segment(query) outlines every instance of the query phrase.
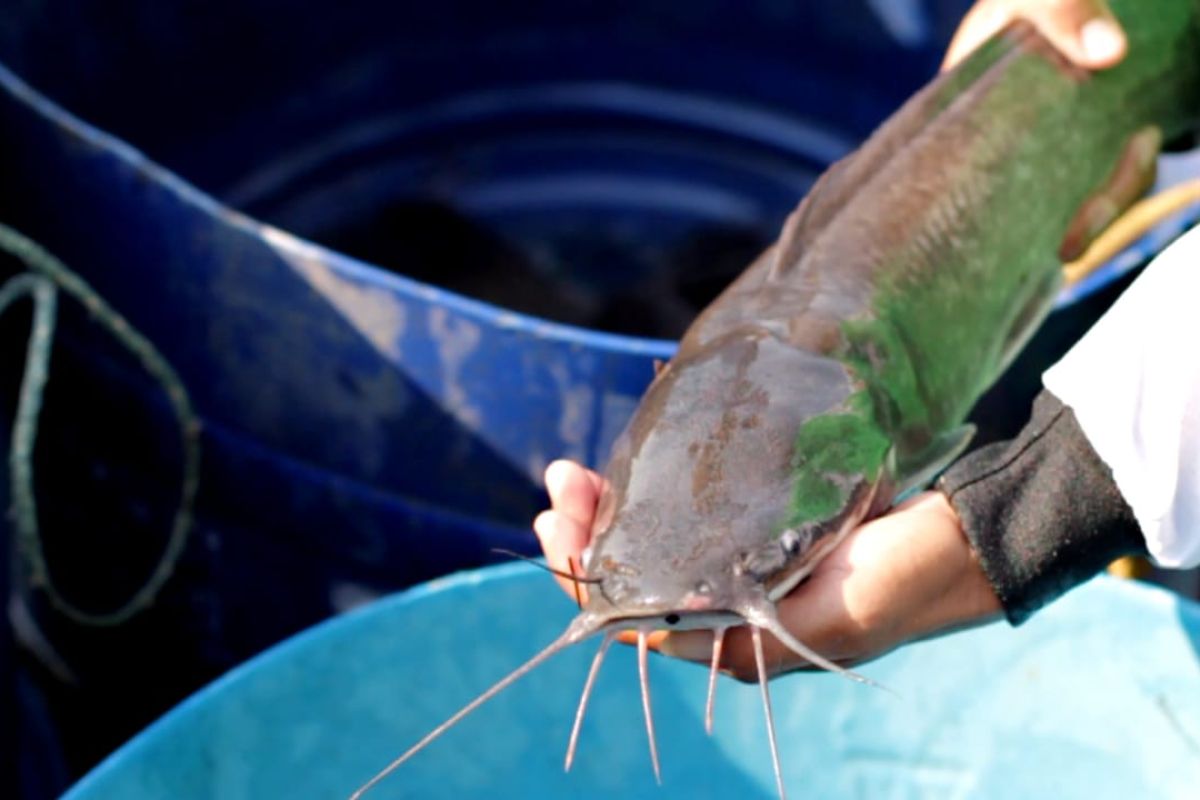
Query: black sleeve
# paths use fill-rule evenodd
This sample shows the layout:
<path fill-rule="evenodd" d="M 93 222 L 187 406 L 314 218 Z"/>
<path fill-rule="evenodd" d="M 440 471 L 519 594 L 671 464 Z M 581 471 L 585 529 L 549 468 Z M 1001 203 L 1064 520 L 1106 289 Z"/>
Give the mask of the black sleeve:
<path fill-rule="evenodd" d="M 1117 557 L 1129 554 L 1146 554 L 1145 542 L 1132 511 L 1115 485 L 1111 471 L 1090 446 L 1072 411 L 1045 389 L 1035 401 L 1031 420 L 1015 439 L 979 448 L 952 465 L 939 481 L 938 488 L 946 494 L 963 523 L 964 530 L 1012 624 L 1018 625 L 1043 605 L 1098 573 Z"/>

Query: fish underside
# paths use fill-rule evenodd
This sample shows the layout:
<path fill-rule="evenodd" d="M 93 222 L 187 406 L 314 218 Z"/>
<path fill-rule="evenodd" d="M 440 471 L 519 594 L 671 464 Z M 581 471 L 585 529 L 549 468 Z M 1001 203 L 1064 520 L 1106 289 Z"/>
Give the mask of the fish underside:
<path fill-rule="evenodd" d="M 557 640 L 437 727 L 351 796 L 355 800 L 482 704 L 557 653 L 592 636 L 602 636 L 579 702 L 565 760 L 570 769 L 591 688 L 617 631 L 636 630 L 641 694 L 654 774 L 660 776 L 647 675 L 648 634 L 655 630 L 711 629 L 715 632 L 705 719 L 711 733 L 714 688 L 726 629 L 744 624 L 750 628 L 779 796 L 785 795 L 764 664 L 763 634 L 770 634 L 813 666 L 872 683 L 798 642 L 779 621 L 775 605 L 856 527 L 928 483 L 968 445 L 973 430 L 963 422 L 976 399 L 996 379 L 1048 312 L 1061 281 L 1061 263 L 1074 257 L 1151 184 L 1161 143 L 1195 129 L 1200 102 L 1200 11 L 1195 0 L 1113 0 L 1129 42 L 1128 56 L 1117 68 L 1094 74 L 1072 67 L 1030 26 L 1018 21 L 916 94 L 853 154 L 829 169 L 788 219 L 778 240 L 695 320 L 672 361 L 660 369 L 612 453 L 579 581 L 589 589 L 581 611 Z"/>

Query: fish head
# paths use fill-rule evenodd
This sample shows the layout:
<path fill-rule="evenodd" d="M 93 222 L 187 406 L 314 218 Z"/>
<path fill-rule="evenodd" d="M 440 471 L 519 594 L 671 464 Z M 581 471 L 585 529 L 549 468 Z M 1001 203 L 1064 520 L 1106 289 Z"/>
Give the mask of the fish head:
<path fill-rule="evenodd" d="M 820 551 L 828 530 L 845 528 L 846 511 L 840 507 L 820 519 L 796 519 L 796 490 L 818 482 L 803 479 L 804 458 L 797 456 L 798 432 L 812 421 L 840 413 L 855 388 L 844 366 L 834 359 L 797 348 L 763 329 L 749 328 L 673 361 L 658 375 L 613 451 L 582 566 L 590 581 L 589 609 L 611 620 L 664 628 L 711 627 L 713 620 L 739 614 L 798 564 Z M 868 480 L 839 475 L 839 488 L 848 488 L 845 506 L 859 505 Z"/>

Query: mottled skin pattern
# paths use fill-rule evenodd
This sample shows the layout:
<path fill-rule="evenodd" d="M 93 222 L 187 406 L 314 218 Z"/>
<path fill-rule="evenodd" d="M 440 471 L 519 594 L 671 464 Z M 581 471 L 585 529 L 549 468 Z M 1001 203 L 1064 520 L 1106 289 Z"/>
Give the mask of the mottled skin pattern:
<path fill-rule="evenodd" d="M 1091 239 L 1145 188 L 1160 143 L 1194 127 L 1200 103 L 1198 12 L 1194 0 L 1113 2 L 1130 39 L 1129 57 L 1116 69 L 1092 75 L 1071 66 L 1028 25 L 1016 24 L 951 73 L 941 76 L 906 104 L 860 150 L 831 169 L 789 219 L 779 240 L 708 308 L 685 335 L 678 354 L 657 376 L 613 455 L 583 569 L 600 582 L 586 610 L 599 617 L 656 620 L 664 627 L 687 625 L 686 612 L 739 611 L 791 588 L 850 527 L 891 505 L 898 490 L 934 471 L 969 440 L 964 416 L 1047 312 L 1057 289 L 1062 259 Z"/>

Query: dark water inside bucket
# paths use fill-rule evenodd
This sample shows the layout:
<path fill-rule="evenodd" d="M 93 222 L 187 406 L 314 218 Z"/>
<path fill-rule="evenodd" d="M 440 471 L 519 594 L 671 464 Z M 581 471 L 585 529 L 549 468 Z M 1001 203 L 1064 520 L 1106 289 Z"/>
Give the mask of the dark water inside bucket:
<path fill-rule="evenodd" d="M 346 227 L 314 231 L 310 239 L 386 269 L 517 312 L 597 330 L 658 338 L 678 338 L 693 318 L 766 247 L 770 240 L 763 229 L 714 223 L 700 228 L 660 249 L 648 248 L 613 225 L 600 229 L 572 224 L 572 219 L 531 220 L 532 239 L 515 241 L 511 234 L 470 218 L 450 206 L 413 199 L 397 201 Z M 630 273 L 625 280 L 605 279 L 606 266 L 610 273 Z"/>
<path fill-rule="evenodd" d="M 783 219 L 832 158 L 850 149 L 849 137 L 791 117 L 727 102 L 715 110 L 684 93 L 589 83 L 511 89 L 395 112 L 334 129 L 255 168 L 222 193 L 227 201 L 259 219 L 373 265 L 513 311 L 592 329 L 657 338 L 677 338 L 693 318 L 774 239 Z"/>

